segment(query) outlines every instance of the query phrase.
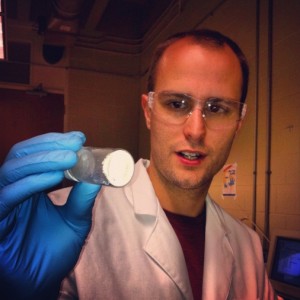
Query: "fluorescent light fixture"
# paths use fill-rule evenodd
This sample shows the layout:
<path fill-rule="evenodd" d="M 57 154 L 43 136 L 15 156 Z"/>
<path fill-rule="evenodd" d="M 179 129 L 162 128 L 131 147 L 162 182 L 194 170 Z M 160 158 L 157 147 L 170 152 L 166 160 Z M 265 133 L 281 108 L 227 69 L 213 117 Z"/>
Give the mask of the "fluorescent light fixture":
<path fill-rule="evenodd" d="M 4 27 L 5 29 L 5 24 L 4 9 L 4 1 L 0 0 L 0 59 L 5 59 L 6 57 L 6 45 L 5 36 L 5 32 Z"/>

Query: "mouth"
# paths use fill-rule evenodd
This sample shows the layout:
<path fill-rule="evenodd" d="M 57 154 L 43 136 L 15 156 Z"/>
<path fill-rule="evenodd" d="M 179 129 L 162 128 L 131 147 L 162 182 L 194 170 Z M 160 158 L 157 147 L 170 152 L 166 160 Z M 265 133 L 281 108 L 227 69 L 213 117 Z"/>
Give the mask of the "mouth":
<path fill-rule="evenodd" d="M 177 153 L 180 157 L 181 157 L 187 160 L 192 161 L 196 161 L 204 157 L 204 155 L 199 152 L 182 151 Z"/>

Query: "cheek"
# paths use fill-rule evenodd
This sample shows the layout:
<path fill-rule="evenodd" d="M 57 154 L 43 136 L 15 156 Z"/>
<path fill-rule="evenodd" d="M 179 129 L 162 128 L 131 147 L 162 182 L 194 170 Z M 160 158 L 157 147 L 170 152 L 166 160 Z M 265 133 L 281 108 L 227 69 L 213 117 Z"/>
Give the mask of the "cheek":
<path fill-rule="evenodd" d="M 169 125 L 154 119 L 151 120 L 151 148 L 153 151 L 161 153 L 163 156 L 164 152 L 170 151 L 170 149 L 171 145 L 174 140 L 175 135 L 178 135 L 178 129 L 174 128 L 173 128 Z"/>
<path fill-rule="evenodd" d="M 211 140 L 211 149 L 214 153 L 215 158 L 223 161 L 220 163 L 225 163 L 230 152 L 235 135 L 235 131 L 231 131 L 233 132 L 225 133 L 219 132 L 217 137 L 216 135 L 215 138 Z"/>
<path fill-rule="evenodd" d="M 168 141 L 170 136 L 167 129 L 164 125 L 154 121 L 155 120 L 152 120 L 151 127 L 151 133 L 152 147 L 163 147 L 166 142 Z"/>

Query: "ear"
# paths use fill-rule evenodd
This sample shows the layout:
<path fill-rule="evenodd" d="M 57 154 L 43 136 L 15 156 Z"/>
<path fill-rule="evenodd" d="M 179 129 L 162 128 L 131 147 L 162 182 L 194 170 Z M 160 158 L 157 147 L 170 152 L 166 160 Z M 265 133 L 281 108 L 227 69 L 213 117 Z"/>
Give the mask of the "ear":
<path fill-rule="evenodd" d="M 236 136 L 238 134 L 243 124 L 244 119 L 239 121 L 238 122 L 235 134 Z"/>
<path fill-rule="evenodd" d="M 151 126 L 151 113 L 150 109 L 148 105 L 148 96 L 146 94 L 142 94 L 141 99 L 141 103 L 144 113 L 145 120 L 147 128 L 150 130 Z"/>
<path fill-rule="evenodd" d="M 241 120 L 239 120 L 237 125 L 236 134 L 239 132 L 242 126 L 246 116 L 247 116 L 246 112 L 246 108 L 248 107 L 244 106 L 242 113 L 242 115 Z"/>

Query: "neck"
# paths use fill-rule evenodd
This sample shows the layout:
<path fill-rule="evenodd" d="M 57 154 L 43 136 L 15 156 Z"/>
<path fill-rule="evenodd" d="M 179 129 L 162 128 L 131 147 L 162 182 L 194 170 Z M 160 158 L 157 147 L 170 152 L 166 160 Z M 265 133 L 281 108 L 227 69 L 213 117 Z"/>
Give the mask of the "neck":
<path fill-rule="evenodd" d="M 163 209 L 177 214 L 194 217 L 202 213 L 205 205 L 205 199 L 208 192 L 209 186 L 200 187 L 196 189 L 188 189 L 182 188 L 171 183 L 162 178 L 156 174 L 150 166 L 147 170 L 156 194 Z"/>

